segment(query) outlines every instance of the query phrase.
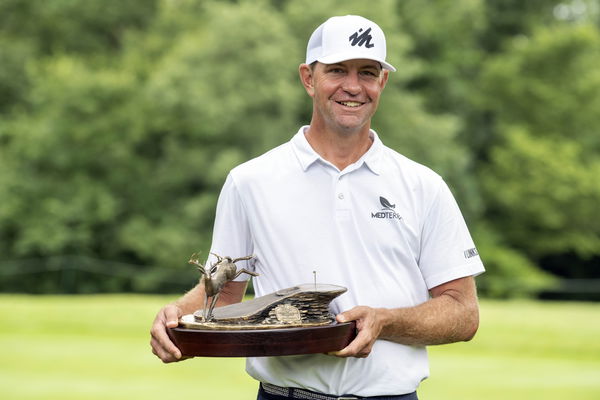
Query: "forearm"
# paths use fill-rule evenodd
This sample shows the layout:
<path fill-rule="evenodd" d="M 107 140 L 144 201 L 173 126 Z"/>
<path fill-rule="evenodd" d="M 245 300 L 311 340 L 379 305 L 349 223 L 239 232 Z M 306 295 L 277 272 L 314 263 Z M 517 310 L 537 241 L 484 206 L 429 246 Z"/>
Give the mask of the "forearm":
<path fill-rule="evenodd" d="M 476 333 L 479 321 L 477 301 L 461 301 L 447 294 L 443 294 L 420 305 L 408 308 L 388 309 L 379 309 L 378 312 L 382 328 L 378 338 L 413 346 L 421 346 L 443 344 L 470 340 Z"/>
<path fill-rule="evenodd" d="M 470 340 L 477 330 L 479 317 L 475 285 L 473 277 L 464 277 L 438 286 L 430 290 L 431 299 L 415 307 L 390 309 L 359 306 L 337 315 L 338 322 L 356 321 L 358 333 L 355 339 L 345 348 L 332 354 L 342 357 L 368 357 L 376 340 L 381 339 L 412 346 L 422 346 Z"/>
<path fill-rule="evenodd" d="M 188 314 L 193 312 L 204 307 L 204 289 L 200 283 L 186 293 L 172 304 L 179 307 L 184 314 Z"/>

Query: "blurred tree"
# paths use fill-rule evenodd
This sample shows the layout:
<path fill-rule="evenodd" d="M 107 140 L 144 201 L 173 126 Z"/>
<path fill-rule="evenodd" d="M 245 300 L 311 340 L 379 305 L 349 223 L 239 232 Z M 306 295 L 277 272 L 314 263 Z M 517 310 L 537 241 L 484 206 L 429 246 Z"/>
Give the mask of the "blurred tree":
<path fill-rule="evenodd" d="M 528 295 L 551 281 L 534 265 L 580 264 L 576 277 L 586 277 L 585 269 L 599 259 L 598 228 L 593 224 L 594 206 L 598 203 L 599 95 L 598 0 L 468 1 L 463 2 L 398 0 L 329 2 L 258 0 L 151 0 L 89 2 L 84 0 L 32 1 L 0 0 L 0 262 L 4 268 L 32 270 L 31 262 L 42 263 L 50 270 L 21 286 L 22 279 L 2 279 L 0 289 L 57 290 L 66 287 L 84 290 L 157 290 L 180 275 L 195 276 L 185 263 L 190 252 L 208 249 L 217 194 L 230 168 L 287 140 L 310 119 L 311 103 L 298 81 L 297 66 L 303 61 L 306 41 L 316 26 L 332 15 L 360 14 L 379 22 L 388 37 L 388 58 L 399 70 L 391 76 L 373 125 L 387 145 L 437 171 L 450 183 L 471 226 L 489 271 L 483 278 L 486 293 L 497 296 Z M 127 270 L 140 273 L 129 283 L 116 273 L 101 282 L 76 283 L 76 274 L 64 273 L 56 285 L 54 270 L 75 262 L 88 272 L 124 267 L 120 264 L 99 264 L 98 260 L 111 260 L 137 265 Z"/>
<path fill-rule="evenodd" d="M 489 53 L 496 53 L 502 50 L 506 43 L 515 37 L 524 36 L 529 36 L 533 30 L 540 26 L 554 25 L 556 22 L 554 15 L 554 11 L 557 5 L 562 3 L 556 0 L 531 0 L 527 1 L 511 0 L 494 0 L 485 2 L 485 11 L 487 23 L 487 28 L 480 43 Z"/>
<path fill-rule="evenodd" d="M 33 58 L 34 52 L 32 48 L 26 41 L 20 40 L 11 40 L 0 35 L 0 120 L 13 108 L 24 105 L 24 101 L 29 85 L 27 80 L 26 67 L 27 61 Z"/>
<path fill-rule="evenodd" d="M 30 60 L 31 67 L 26 70 L 31 87 L 26 97 L 28 107 L 14 112 L 0 124 L 0 190 L 4 198 L 0 205 L 0 254 L 7 258 L 40 257 L 65 254 L 76 254 L 158 267 L 186 268 L 185 259 L 192 252 L 209 246 L 216 197 L 227 172 L 235 165 L 289 138 L 297 128 L 295 119 L 301 93 L 295 81 L 296 71 L 288 65 L 287 58 L 297 59 L 297 44 L 274 13 L 262 4 L 249 2 L 241 6 L 213 3 L 192 9 L 165 2 L 149 33 L 132 35 L 124 43 L 121 57 L 104 64 L 95 57 L 59 56 Z M 144 288 L 159 287 L 164 274 L 148 272 L 140 283 Z M 169 22 L 193 11 L 196 18 L 192 28 L 185 24 L 179 30 Z M 281 49 L 286 49 L 289 55 L 282 57 Z"/>
<path fill-rule="evenodd" d="M 228 171 L 234 166 L 288 139 L 297 130 L 295 118 L 301 93 L 294 85 L 295 70 L 289 68 L 287 58 L 298 58 L 294 51 L 298 47 L 284 24 L 273 12 L 259 2 L 248 3 L 239 6 L 215 3 L 199 11 L 203 22 L 175 34 L 168 44 L 168 49 L 155 59 L 146 61 L 153 64 L 139 94 L 138 105 L 144 116 L 144 139 L 137 149 L 155 160 L 150 169 L 149 191 L 160 193 L 157 204 L 123 224 L 120 240 L 137 254 L 154 264 L 164 265 L 200 247 L 205 250 L 209 248 L 217 195 Z M 156 248 L 164 244 L 166 237 L 186 237 L 187 248 L 165 248 L 168 255 L 157 259 Z M 148 35 L 150 46 L 164 34 L 160 30 L 170 24 L 158 24 L 160 28 Z M 164 10 L 170 19 L 174 10 Z M 289 54 L 282 57 L 282 49 Z"/>
<path fill-rule="evenodd" d="M 536 137 L 564 138 L 578 141 L 585 149 L 585 153 L 594 156 L 600 151 L 600 137 L 597 130 L 600 125 L 600 70 L 596 67 L 600 61 L 600 34 L 597 27 L 590 25 L 563 25 L 565 26 L 538 29 L 532 37 L 518 37 L 508 46 L 507 51 L 489 62 L 482 79 L 482 89 L 495 95 L 487 96 L 485 104 L 493 111 L 501 130 L 507 124 L 524 126 Z"/>
<path fill-rule="evenodd" d="M 1 135 L 3 141 L 0 173 L 2 192 L 7 194 L 0 208 L 0 225 L 4 234 L 8 230 L 11 234 L 2 238 L 2 253 L 20 256 L 44 255 L 75 251 L 88 253 L 97 246 L 103 246 L 103 241 L 95 240 L 105 223 L 111 223 L 121 210 L 116 195 L 110 189 L 111 180 L 120 180 L 118 174 L 110 174 L 111 169 L 129 161 L 124 132 L 131 130 L 127 111 L 123 108 L 132 92 L 131 80 L 127 75 L 108 72 L 95 73 L 71 58 L 63 57 L 38 65 L 31 69 L 32 90 L 27 97 L 32 112 L 17 112 L 3 127 Z"/>
<path fill-rule="evenodd" d="M 142 29 L 153 19 L 157 5 L 157 0 L 132 0 L 124 2 L 117 0 L 90 1 L 84 0 L 54 0 L 50 1 L 38 0 L 27 1 L 15 0 L 0 0 L 0 34 L 6 38 L 28 41 L 39 54 L 47 55 L 64 52 L 71 53 L 83 53 L 89 55 L 110 52 L 120 48 L 126 32 L 134 28 Z"/>
<path fill-rule="evenodd" d="M 507 242 L 537 262 L 555 264 L 553 258 L 568 260 L 573 272 L 565 276 L 589 277 L 600 276 L 597 266 L 583 274 L 577 266 L 600 256 L 600 228 L 594 216 L 600 200 L 600 138 L 597 133 L 600 126 L 600 70 L 596 67 L 600 62 L 600 34 L 596 26 L 585 24 L 575 24 L 537 29 L 532 37 L 517 38 L 508 46 L 506 51 L 489 62 L 482 78 L 482 89 L 494 96 L 486 96 L 486 104 L 495 116 L 498 138 L 494 147 L 490 152 L 490 163 L 481 170 L 481 179 L 484 184 L 490 219 Z"/>
<path fill-rule="evenodd" d="M 543 255 L 572 252 L 584 258 L 600 254 L 600 225 L 591 217 L 600 202 L 600 157 L 584 156 L 584 146 L 577 142 L 567 139 L 536 137 L 521 129 L 514 128 L 506 133 L 506 143 L 494 149 L 490 166 L 482 171 L 482 177 L 488 198 L 488 203 L 495 214 L 493 220 L 499 231 L 515 247 L 538 260 Z"/>
<path fill-rule="evenodd" d="M 477 76 L 486 53 L 479 43 L 486 34 L 489 23 L 487 19 L 487 8 L 494 2 L 485 2 L 481 0 L 471 0 L 458 2 L 447 0 L 436 0 L 425 3 L 417 0 L 398 1 L 398 12 L 401 17 L 401 26 L 410 36 L 414 43 L 411 54 L 421 60 L 420 69 L 410 82 L 410 88 L 419 92 L 425 96 L 428 108 L 435 112 L 451 112 L 458 115 L 467 115 L 471 110 L 468 102 L 473 89 L 473 79 Z"/>

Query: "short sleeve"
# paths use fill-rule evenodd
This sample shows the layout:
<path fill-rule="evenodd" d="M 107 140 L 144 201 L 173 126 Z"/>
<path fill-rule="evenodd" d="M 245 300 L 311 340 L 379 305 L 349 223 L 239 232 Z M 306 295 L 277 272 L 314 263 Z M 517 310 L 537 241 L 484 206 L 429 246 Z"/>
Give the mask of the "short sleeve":
<path fill-rule="evenodd" d="M 218 198 L 211 250 L 211 252 L 224 257 L 238 258 L 253 254 L 253 246 L 248 221 L 243 202 L 234 181 L 230 173 L 227 178 Z M 236 265 L 238 269 L 243 268 L 254 271 L 254 263 L 251 259 L 250 261 L 238 261 Z M 242 274 L 235 280 L 240 281 L 249 279 L 248 274 Z M 214 262 L 215 258 L 211 255 L 208 262 Z"/>
<path fill-rule="evenodd" d="M 429 289 L 452 280 L 468 276 L 473 276 L 484 272 L 484 268 L 461 212 L 448 186 L 440 179 L 437 193 L 431 204 L 423 225 L 419 264 L 422 274 Z"/>

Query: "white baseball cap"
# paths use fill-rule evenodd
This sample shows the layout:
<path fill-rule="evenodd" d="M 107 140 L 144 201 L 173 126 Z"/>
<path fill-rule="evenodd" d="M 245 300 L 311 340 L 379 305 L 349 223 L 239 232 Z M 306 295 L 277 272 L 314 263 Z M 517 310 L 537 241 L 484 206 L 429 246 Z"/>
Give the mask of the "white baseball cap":
<path fill-rule="evenodd" d="M 383 68 L 392 71 L 397 71 L 394 67 L 385 61 L 386 55 L 386 43 L 384 33 L 377 24 L 363 17 L 354 15 L 331 17 L 317 28 L 310 37 L 307 48 L 306 59 L 306 64 L 310 64 L 316 61 L 326 64 L 331 64 L 353 59 L 371 59 L 379 62 Z"/>

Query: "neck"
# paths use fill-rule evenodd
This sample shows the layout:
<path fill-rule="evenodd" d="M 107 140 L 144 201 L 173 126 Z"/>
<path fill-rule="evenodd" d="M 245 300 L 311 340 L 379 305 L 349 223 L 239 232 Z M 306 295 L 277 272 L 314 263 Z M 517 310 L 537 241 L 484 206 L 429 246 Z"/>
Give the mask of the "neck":
<path fill-rule="evenodd" d="M 367 125 L 356 131 L 334 131 L 313 123 L 312 122 L 305 135 L 306 139 L 314 150 L 324 159 L 330 162 L 334 165 L 341 171 L 361 158 L 368 150 L 373 142 L 370 136 L 370 127 Z"/>

